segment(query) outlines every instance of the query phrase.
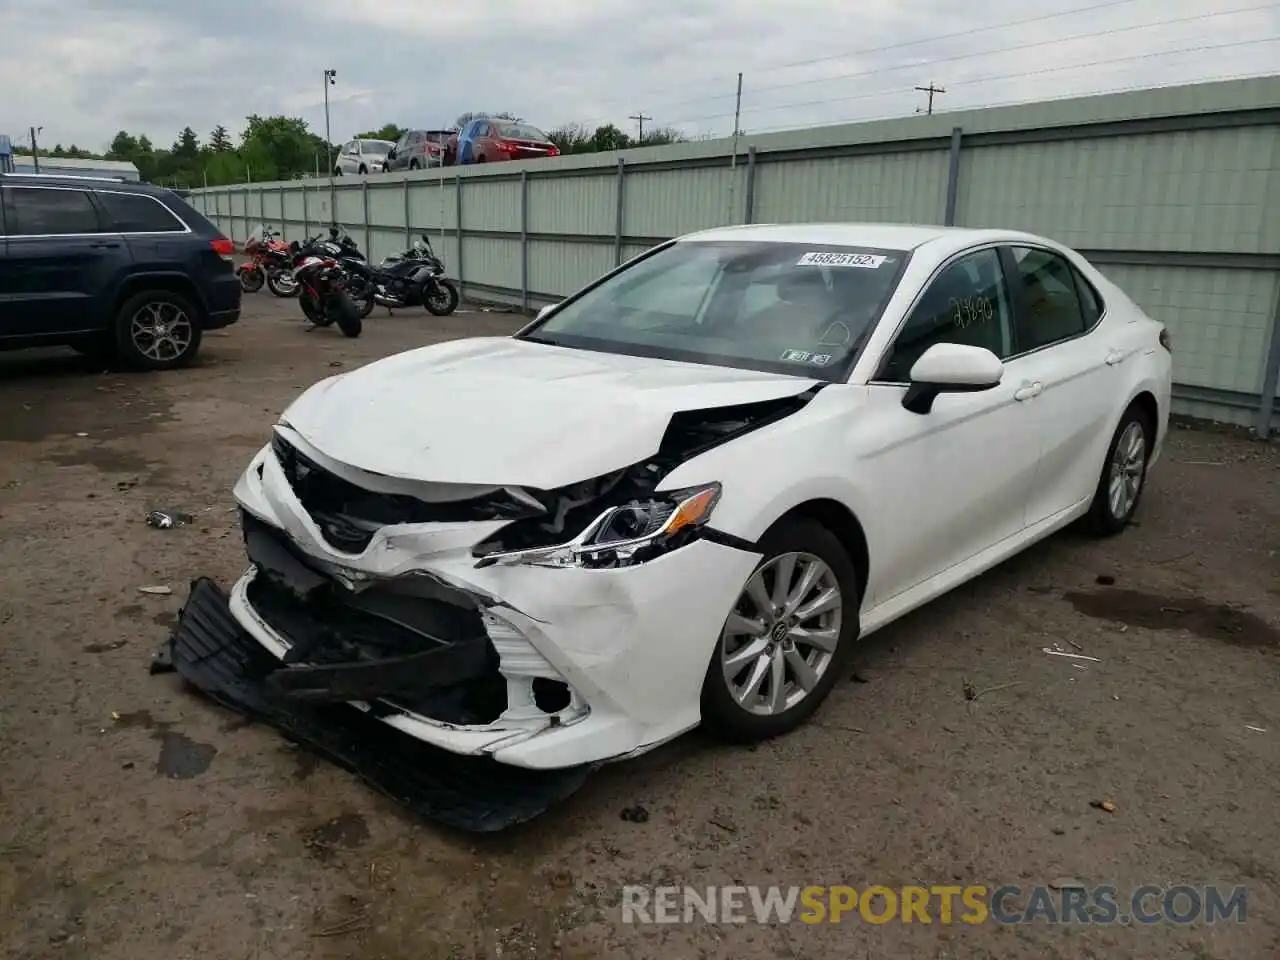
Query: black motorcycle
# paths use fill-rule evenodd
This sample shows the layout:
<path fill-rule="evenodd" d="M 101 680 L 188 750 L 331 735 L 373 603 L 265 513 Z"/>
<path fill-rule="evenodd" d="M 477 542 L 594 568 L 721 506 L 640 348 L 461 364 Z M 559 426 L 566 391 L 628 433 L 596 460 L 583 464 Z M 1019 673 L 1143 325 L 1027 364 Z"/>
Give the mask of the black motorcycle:
<path fill-rule="evenodd" d="M 458 288 L 444 277 L 445 268 L 442 260 L 436 255 L 426 234 L 422 234 L 409 250 L 386 258 L 373 273 L 376 286 L 375 302 L 390 309 L 423 306 L 433 315 L 446 316 L 454 312 L 459 302 Z"/>
<path fill-rule="evenodd" d="M 341 260 L 342 248 L 339 243 L 314 236 L 304 244 L 293 242 L 289 249 L 292 260 L 292 274 L 299 287 L 298 297 L 303 313 L 314 327 L 326 327 L 336 323 L 345 336 L 358 337 L 362 331 L 361 309 L 347 290 L 348 272 Z"/>
<path fill-rule="evenodd" d="M 353 302 L 361 319 L 369 316 L 374 306 L 377 289 L 377 271 L 371 266 L 346 228 L 340 225 L 329 227 L 328 238 L 325 242 L 333 255 L 338 259 L 347 276 L 346 290 Z"/>

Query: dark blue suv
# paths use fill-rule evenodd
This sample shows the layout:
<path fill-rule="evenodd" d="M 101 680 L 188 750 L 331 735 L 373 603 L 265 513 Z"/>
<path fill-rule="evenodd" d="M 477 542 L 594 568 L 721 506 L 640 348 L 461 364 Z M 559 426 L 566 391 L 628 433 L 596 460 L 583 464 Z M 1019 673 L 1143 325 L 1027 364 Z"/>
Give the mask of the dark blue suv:
<path fill-rule="evenodd" d="M 0 349 L 66 344 L 84 353 L 145 369 L 165 369 L 189 364 L 197 355 L 203 331 L 227 326 L 239 320 L 242 290 L 234 271 L 232 242 L 172 189 L 105 179 L 49 175 L 0 174 Z"/>

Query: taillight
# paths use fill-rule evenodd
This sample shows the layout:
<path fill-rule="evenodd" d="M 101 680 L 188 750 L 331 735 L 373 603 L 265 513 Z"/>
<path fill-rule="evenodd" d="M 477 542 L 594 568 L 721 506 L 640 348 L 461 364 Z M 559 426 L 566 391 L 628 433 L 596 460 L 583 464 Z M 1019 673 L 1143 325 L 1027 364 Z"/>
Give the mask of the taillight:
<path fill-rule="evenodd" d="M 560 153 L 559 148 L 553 145 L 548 148 L 547 156 L 558 156 Z"/>
<path fill-rule="evenodd" d="M 496 145 L 496 148 L 501 152 L 511 154 L 516 153 L 519 147 L 515 144 L 503 141 L 499 141 Z"/>
<path fill-rule="evenodd" d="M 210 245 L 214 252 L 223 257 L 231 257 L 235 251 L 233 241 L 227 238 L 221 236 L 210 241 Z"/>

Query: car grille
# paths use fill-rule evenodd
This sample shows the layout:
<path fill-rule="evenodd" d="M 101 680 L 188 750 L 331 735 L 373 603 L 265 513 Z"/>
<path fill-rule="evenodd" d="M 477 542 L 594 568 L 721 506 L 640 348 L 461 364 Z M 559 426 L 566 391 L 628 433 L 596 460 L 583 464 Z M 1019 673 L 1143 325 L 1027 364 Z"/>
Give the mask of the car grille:
<path fill-rule="evenodd" d="M 364 489 L 330 472 L 300 451 L 277 432 L 273 434 L 272 449 L 296 497 L 320 529 L 325 541 L 334 548 L 349 553 L 359 553 L 367 547 L 378 528 L 388 525 L 435 522 L 473 522 L 506 519 L 514 520 L 539 515 L 541 511 L 503 491 L 465 500 L 428 503 L 406 495 L 384 494 Z"/>

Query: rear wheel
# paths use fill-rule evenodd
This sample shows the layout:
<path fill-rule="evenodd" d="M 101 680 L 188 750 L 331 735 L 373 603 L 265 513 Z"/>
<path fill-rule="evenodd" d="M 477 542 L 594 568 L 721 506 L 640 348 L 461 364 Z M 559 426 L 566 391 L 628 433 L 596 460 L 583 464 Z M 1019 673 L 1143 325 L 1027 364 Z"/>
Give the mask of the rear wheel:
<path fill-rule="evenodd" d="M 1091 506 L 1085 519 L 1089 530 L 1099 536 L 1109 536 L 1119 533 L 1129 524 L 1137 510 L 1145 484 L 1148 463 L 1154 437 L 1154 426 L 1139 406 L 1133 404 L 1123 415 L 1110 444 Z"/>
<path fill-rule="evenodd" d="M 197 309 L 185 298 L 170 290 L 149 290 L 136 294 L 125 301 L 118 312 L 113 332 L 116 350 L 121 359 L 130 366 L 143 369 L 160 370 L 189 365 L 196 357 L 202 336 Z"/>
<path fill-rule="evenodd" d="M 358 175 L 364 176 L 368 174 L 368 168 L 363 164 L 361 164 L 358 169 Z"/>
<path fill-rule="evenodd" d="M 299 294 L 299 304 L 305 316 L 314 326 L 323 327 L 331 325 L 333 320 L 324 313 L 315 297 L 309 292 L 304 291 Z"/>
<path fill-rule="evenodd" d="M 359 311 L 360 309 L 348 294 L 342 292 L 336 296 L 330 308 L 339 328 L 346 337 L 353 338 L 360 336 L 362 329 L 362 317 Z"/>
<path fill-rule="evenodd" d="M 410 161 L 409 168 L 411 170 L 416 170 L 420 169 L 420 164 L 416 158 Z"/>
<path fill-rule="evenodd" d="M 747 581 L 724 624 L 704 680 L 701 702 L 703 724 L 714 734 L 731 741 L 752 742 L 784 734 L 799 726 L 817 709 L 846 670 L 858 635 L 859 583 L 856 568 L 837 538 L 826 528 L 809 519 L 785 520 L 767 533 L 759 544 L 764 558 Z"/>

